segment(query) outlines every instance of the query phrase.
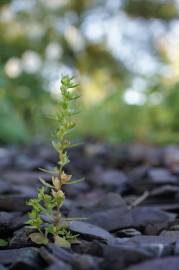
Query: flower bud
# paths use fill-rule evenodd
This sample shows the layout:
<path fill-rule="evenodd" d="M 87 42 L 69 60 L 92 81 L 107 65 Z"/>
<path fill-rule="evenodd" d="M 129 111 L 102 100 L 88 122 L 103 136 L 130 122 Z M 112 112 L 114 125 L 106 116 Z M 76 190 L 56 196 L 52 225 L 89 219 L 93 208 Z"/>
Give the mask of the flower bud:
<path fill-rule="evenodd" d="M 52 182 L 56 190 L 59 190 L 60 188 L 60 180 L 56 177 L 52 177 Z"/>
<path fill-rule="evenodd" d="M 72 175 L 68 175 L 64 173 L 64 170 L 61 175 L 61 183 L 64 184 L 66 183 L 71 179 Z"/>
<path fill-rule="evenodd" d="M 52 194 L 54 198 L 63 200 L 65 197 L 63 191 L 60 190 L 56 191 L 52 189 Z"/>

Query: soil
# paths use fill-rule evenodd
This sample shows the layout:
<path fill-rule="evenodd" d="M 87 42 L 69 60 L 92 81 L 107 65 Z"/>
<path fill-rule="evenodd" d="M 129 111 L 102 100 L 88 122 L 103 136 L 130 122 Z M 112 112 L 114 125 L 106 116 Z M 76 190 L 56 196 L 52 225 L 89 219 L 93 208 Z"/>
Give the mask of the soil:
<path fill-rule="evenodd" d="M 27 200 L 35 196 L 37 188 L 41 185 L 38 178 L 42 177 L 49 181 L 49 176 L 38 170 L 39 166 L 50 170 L 56 165 L 57 157 L 51 146 L 44 145 L 37 142 L 29 146 L 0 146 L 0 239 L 6 240 L 7 244 L 0 240 L 0 270 L 6 269 L 17 270 L 35 270 L 39 269 L 52 270 L 60 269 L 69 270 L 152 270 L 179 270 L 179 264 L 179 146 L 175 145 L 160 147 L 137 144 L 117 145 L 113 146 L 107 144 L 88 141 L 80 147 L 70 150 L 71 162 L 65 170 L 76 178 L 84 176 L 86 180 L 76 185 L 67 185 L 65 189 L 66 200 L 62 210 L 64 216 L 87 218 L 81 221 L 73 221 L 70 225 L 70 229 L 75 233 L 79 234 L 78 241 L 72 245 L 71 249 L 65 249 L 51 243 L 46 246 L 38 246 L 31 242 L 28 236 L 29 231 L 24 224 L 27 219 L 27 213 L 30 207 L 25 204 Z"/>

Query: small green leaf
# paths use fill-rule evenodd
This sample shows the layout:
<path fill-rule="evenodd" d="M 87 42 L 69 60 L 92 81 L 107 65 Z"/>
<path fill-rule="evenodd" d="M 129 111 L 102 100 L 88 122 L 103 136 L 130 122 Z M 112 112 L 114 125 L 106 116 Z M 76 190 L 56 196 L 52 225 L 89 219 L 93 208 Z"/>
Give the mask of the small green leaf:
<path fill-rule="evenodd" d="M 37 168 L 41 171 L 49 174 L 56 175 L 54 174 L 58 173 L 59 170 L 56 168 L 52 169 L 54 170 L 49 170 L 42 168 Z"/>
<path fill-rule="evenodd" d="M 72 95 L 74 96 L 70 96 L 70 100 L 75 100 L 80 98 L 82 96 L 80 95 Z"/>
<path fill-rule="evenodd" d="M 85 180 L 84 176 L 83 178 L 77 180 L 73 180 L 66 183 L 64 184 L 77 184 Z"/>
<path fill-rule="evenodd" d="M 4 240 L 5 239 L 0 239 L 0 247 L 3 247 L 8 245 L 8 241 Z"/>
<path fill-rule="evenodd" d="M 52 188 L 53 186 L 48 183 L 42 178 L 40 177 L 39 179 L 42 184 L 47 187 Z"/>
<path fill-rule="evenodd" d="M 41 244 L 47 245 L 48 243 L 48 239 L 41 233 L 37 233 L 39 232 L 35 233 L 31 233 L 29 236 L 29 237 L 32 241 L 33 242 L 40 245 Z"/>
<path fill-rule="evenodd" d="M 52 141 L 52 145 L 57 152 L 59 151 L 59 144 L 54 141 Z"/>
<path fill-rule="evenodd" d="M 66 239 L 59 236 L 56 236 L 55 240 L 55 244 L 61 247 L 68 248 L 72 247 L 71 246 L 70 244 Z"/>
<path fill-rule="evenodd" d="M 74 144 L 69 144 L 67 148 L 72 148 L 82 145 L 82 143 L 78 143 Z"/>

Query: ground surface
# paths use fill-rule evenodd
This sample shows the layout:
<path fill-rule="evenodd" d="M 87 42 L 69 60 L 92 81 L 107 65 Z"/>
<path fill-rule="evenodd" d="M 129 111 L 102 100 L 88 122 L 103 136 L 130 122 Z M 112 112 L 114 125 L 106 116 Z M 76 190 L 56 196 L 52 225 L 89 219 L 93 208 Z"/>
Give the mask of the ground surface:
<path fill-rule="evenodd" d="M 35 195 L 36 189 L 39 185 L 38 177 L 42 176 L 49 180 L 44 173 L 38 171 L 38 167 L 50 168 L 54 166 L 57 158 L 52 148 L 38 144 L 26 147 L 0 147 L 0 238 L 8 240 L 9 245 L 5 246 L 0 242 L 0 269 L 27 270 L 45 269 L 52 270 L 60 269 L 69 270 L 106 270 L 110 269 L 119 270 L 179 270 L 179 221 L 178 217 L 179 209 L 179 146 L 169 146 L 161 148 L 140 145 L 128 145 L 112 146 L 95 143 L 87 143 L 71 151 L 70 156 L 73 161 L 67 168 L 68 172 L 72 172 L 75 177 L 85 176 L 87 180 L 77 185 L 68 185 L 66 192 L 67 199 L 63 208 L 64 215 L 72 217 L 87 217 L 87 221 L 76 221 L 71 224 L 71 230 L 80 234 L 78 243 L 74 244 L 71 250 L 66 250 L 51 244 L 47 246 L 35 246 L 28 238 L 28 230 L 23 226 L 27 218 L 26 214 L 28 207 L 24 202 Z"/>

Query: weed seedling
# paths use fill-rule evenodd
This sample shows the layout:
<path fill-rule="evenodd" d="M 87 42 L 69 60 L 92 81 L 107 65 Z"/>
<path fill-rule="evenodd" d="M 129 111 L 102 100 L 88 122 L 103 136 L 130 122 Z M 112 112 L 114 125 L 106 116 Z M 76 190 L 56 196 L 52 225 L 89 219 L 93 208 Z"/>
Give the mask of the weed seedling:
<path fill-rule="evenodd" d="M 56 167 L 51 171 L 43 169 L 43 171 L 52 175 L 50 183 L 41 178 L 39 179 L 43 185 L 38 191 L 37 197 L 29 200 L 27 204 L 31 206 L 32 210 L 28 213 L 29 219 L 26 224 L 36 231 L 32 233 L 29 236 L 32 241 L 38 244 L 47 244 L 50 240 L 61 246 L 70 247 L 70 244 L 75 240 L 76 236 L 73 235 L 68 228 L 68 221 L 74 220 L 72 219 L 63 217 L 61 213 L 61 208 L 65 199 L 65 195 L 62 189 L 63 185 L 78 183 L 84 179 L 76 180 L 71 180 L 72 176 L 65 172 L 65 167 L 70 161 L 67 152 L 68 148 L 76 146 L 69 141 L 68 135 L 76 125 L 72 117 L 77 113 L 74 107 L 74 101 L 80 97 L 73 93 L 73 89 L 78 85 L 73 82 L 73 77 L 64 76 L 61 80 L 60 92 L 61 94 L 58 104 L 58 111 L 54 117 L 57 126 L 52 144 L 58 154 L 58 162 Z"/>

